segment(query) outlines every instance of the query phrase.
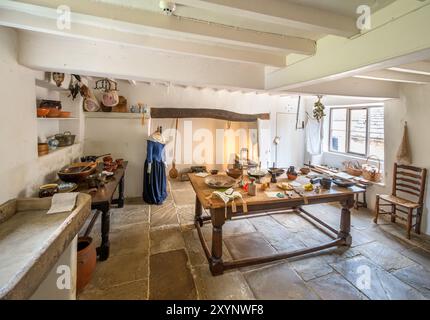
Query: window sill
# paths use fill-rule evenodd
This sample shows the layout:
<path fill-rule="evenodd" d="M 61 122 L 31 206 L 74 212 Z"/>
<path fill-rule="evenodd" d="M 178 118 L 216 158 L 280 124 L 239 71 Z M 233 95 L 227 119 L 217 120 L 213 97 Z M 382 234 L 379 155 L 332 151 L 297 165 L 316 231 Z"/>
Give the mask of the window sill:
<path fill-rule="evenodd" d="M 350 160 L 356 160 L 361 161 L 361 163 L 365 162 L 367 159 L 366 157 L 362 157 L 349 154 L 326 151 L 323 151 L 322 155 L 324 160 L 323 159 L 324 164 L 328 164 L 328 165 L 340 168 L 342 167 L 341 164 L 343 161 Z M 383 175 L 382 180 L 381 182 L 371 182 L 371 185 L 375 185 L 377 186 L 384 187 L 386 186 L 385 182 L 384 167 L 384 163 L 381 159 L 381 167 Z M 374 165 L 378 165 L 378 162 L 372 159 L 368 161 Z M 328 155 L 329 156 L 337 157 L 339 159 L 328 159 L 324 158 Z"/>
<path fill-rule="evenodd" d="M 346 158 L 354 160 L 362 160 L 366 161 L 367 159 L 367 157 L 366 156 L 362 156 L 351 154 L 338 152 L 328 151 L 323 151 L 323 154 L 328 154 Z M 381 167 L 384 163 L 384 160 L 380 160 L 381 162 Z M 375 162 L 378 162 L 373 159 L 372 159 L 369 161 L 377 163 Z"/>

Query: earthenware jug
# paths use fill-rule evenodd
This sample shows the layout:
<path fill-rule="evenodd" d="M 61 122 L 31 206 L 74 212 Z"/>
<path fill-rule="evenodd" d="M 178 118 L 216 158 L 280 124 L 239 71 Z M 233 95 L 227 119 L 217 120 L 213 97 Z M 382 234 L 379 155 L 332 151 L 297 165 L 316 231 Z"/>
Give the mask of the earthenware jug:
<path fill-rule="evenodd" d="M 289 180 L 295 180 L 297 178 L 298 174 L 295 170 L 295 167 L 294 166 L 290 166 L 288 170 L 287 171 L 287 175 Z"/>
<path fill-rule="evenodd" d="M 76 279 L 77 292 L 81 292 L 90 281 L 96 266 L 96 259 L 97 255 L 95 246 L 92 237 L 79 237 L 78 240 L 77 265 L 77 281 Z"/>

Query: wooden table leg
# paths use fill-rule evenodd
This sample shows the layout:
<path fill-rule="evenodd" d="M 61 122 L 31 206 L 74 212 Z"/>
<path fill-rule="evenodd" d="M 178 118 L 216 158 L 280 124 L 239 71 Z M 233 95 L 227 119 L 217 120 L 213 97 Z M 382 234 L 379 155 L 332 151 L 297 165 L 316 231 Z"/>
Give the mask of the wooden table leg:
<path fill-rule="evenodd" d="M 223 208 L 219 209 L 211 210 L 211 218 L 213 227 L 212 238 L 212 255 L 210 261 L 210 270 L 213 275 L 219 275 L 223 274 L 224 268 L 222 257 L 222 227 L 225 222 L 225 212 Z"/>
<path fill-rule="evenodd" d="M 109 238 L 110 226 L 110 212 L 109 208 L 105 208 L 102 210 L 101 225 L 101 230 L 102 234 L 101 238 L 102 238 L 100 247 L 97 248 L 97 253 L 99 257 L 99 260 L 102 261 L 107 260 L 109 256 L 110 246 Z"/>
<path fill-rule="evenodd" d="M 118 204 L 118 208 L 123 208 L 124 204 L 124 177 L 126 176 L 123 176 L 120 181 L 119 183 L 119 187 L 118 192 L 119 190 L 119 196 L 117 204 Z"/>
<path fill-rule="evenodd" d="M 352 196 L 349 198 L 341 202 L 342 207 L 341 212 L 340 230 L 339 231 L 338 238 L 339 238 L 345 241 L 345 246 L 350 246 L 352 243 L 352 238 L 350 234 L 351 222 L 351 214 L 350 210 L 354 205 L 354 197 Z"/>
<path fill-rule="evenodd" d="M 363 208 L 367 208 L 368 207 L 366 197 L 366 190 L 363 194 Z"/>
<path fill-rule="evenodd" d="M 195 208 L 195 221 L 197 224 L 198 222 L 201 228 L 203 226 L 202 211 L 202 206 L 197 196 L 196 195 Z"/>

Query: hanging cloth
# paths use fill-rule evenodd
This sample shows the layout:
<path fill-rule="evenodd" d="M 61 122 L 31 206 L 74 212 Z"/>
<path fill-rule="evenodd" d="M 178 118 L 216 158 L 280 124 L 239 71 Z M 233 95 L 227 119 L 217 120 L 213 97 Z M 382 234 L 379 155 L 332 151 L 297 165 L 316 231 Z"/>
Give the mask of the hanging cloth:
<path fill-rule="evenodd" d="M 398 150 L 396 158 L 397 158 L 397 162 L 400 164 L 408 165 L 412 163 L 412 157 L 411 152 L 408 135 L 407 123 L 405 122 L 402 140 Z"/>
<path fill-rule="evenodd" d="M 322 152 L 322 121 L 319 121 L 308 116 L 307 120 L 306 129 L 306 144 L 307 152 L 311 155 L 320 155 Z"/>

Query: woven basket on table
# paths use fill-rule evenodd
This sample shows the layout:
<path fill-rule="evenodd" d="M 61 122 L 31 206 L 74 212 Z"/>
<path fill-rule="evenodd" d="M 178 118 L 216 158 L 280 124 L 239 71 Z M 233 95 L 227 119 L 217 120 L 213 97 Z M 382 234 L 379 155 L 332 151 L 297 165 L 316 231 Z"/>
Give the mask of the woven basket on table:
<path fill-rule="evenodd" d="M 346 172 L 350 175 L 354 176 L 358 176 L 357 177 L 362 175 L 363 171 L 361 168 L 361 164 L 356 160 L 354 161 L 347 161 L 344 163 Z"/>
<path fill-rule="evenodd" d="M 381 161 L 378 157 L 374 156 L 370 155 L 372 156 L 367 157 L 366 162 L 363 166 L 363 171 L 362 175 L 364 179 L 374 182 L 378 182 L 381 181 L 382 177 L 381 168 Z M 369 159 L 372 159 L 377 161 L 378 162 L 378 166 L 376 167 L 372 165 L 369 165 Z"/>

